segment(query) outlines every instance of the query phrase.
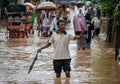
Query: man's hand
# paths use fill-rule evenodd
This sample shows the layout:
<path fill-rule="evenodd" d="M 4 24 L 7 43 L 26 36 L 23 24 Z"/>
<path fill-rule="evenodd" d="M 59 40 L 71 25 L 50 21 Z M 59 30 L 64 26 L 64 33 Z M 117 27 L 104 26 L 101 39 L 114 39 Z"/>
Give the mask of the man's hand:
<path fill-rule="evenodd" d="M 37 48 L 37 53 L 41 52 L 42 49 L 40 47 L 38 50 Z"/>
<path fill-rule="evenodd" d="M 38 49 L 37 48 L 37 53 L 42 52 L 40 51 L 50 46 L 51 44 L 52 43 L 48 43 L 42 47 Z"/>

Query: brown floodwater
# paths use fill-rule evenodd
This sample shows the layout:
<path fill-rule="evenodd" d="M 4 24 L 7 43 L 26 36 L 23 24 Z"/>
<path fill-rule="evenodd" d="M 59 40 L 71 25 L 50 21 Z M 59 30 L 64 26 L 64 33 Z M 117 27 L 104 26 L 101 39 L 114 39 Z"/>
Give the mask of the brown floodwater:
<path fill-rule="evenodd" d="M 71 78 L 66 78 L 64 73 L 63 72 L 61 78 L 55 78 L 55 74 L 53 70 L 52 60 L 53 52 L 53 46 L 51 46 L 40 53 L 38 59 L 35 64 L 30 74 L 28 74 L 28 70 L 30 65 L 35 57 L 37 48 L 43 45 L 44 45 L 47 40 L 47 38 L 37 36 L 36 32 L 36 30 L 34 35 L 30 35 L 30 37 L 28 38 L 6 38 L 5 34 L 6 30 L 1 25 L 0 32 L 0 84 L 119 84 L 120 82 L 120 65 L 118 65 L 118 63 L 115 59 L 115 53 L 114 48 L 112 48 L 110 43 L 106 43 L 106 35 L 105 30 L 103 25 L 102 31 L 100 35 L 93 38 L 90 46 L 90 50 L 88 47 L 85 51 L 79 50 L 77 50 L 75 41 L 71 41 L 70 44 L 70 52 L 72 60 L 71 61 L 71 70 L 72 68 L 71 74 Z M 67 30 L 68 32 L 73 33 L 73 29 L 71 28 Z"/>

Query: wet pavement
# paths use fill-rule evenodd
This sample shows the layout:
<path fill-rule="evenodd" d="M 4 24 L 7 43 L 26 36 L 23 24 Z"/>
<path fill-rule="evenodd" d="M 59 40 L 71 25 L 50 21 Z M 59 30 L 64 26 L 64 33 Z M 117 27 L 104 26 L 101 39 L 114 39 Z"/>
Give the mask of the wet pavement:
<path fill-rule="evenodd" d="M 71 41 L 70 44 L 70 51 L 72 60 L 71 63 L 71 67 L 72 69 L 71 74 L 71 78 L 66 78 L 63 72 L 61 78 L 55 78 L 55 74 L 53 70 L 52 62 L 53 50 L 53 46 L 51 46 L 40 53 L 38 59 L 35 64 L 30 74 L 28 74 L 28 70 L 30 65 L 35 57 L 36 51 L 39 46 L 44 45 L 47 40 L 47 38 L 42 37 L 38 37 L 36 33 L 28 38 L 6 38 L 5 34 L 6 30 L 0 24 L 0 84 L 119 84 L 120 82 L 120 66 L 115 59 L 115 52 L 110 43 L 106 43 L 106 31 L 105 24 L 104 24 L 101 30 L 101 34 L 92 39 L 91 45 L 90 46 L 90 50 L 88 47 L 85 51 L 79 50 L 77 50 L 75 41 Z M 68 33 L 73 33 L 73 29 L 72 27 L 67 29 Z"/>

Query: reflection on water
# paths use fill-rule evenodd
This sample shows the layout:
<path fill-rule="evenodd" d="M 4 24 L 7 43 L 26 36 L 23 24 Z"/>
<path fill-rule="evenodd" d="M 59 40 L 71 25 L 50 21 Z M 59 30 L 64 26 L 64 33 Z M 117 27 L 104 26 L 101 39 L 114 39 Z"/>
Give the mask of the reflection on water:
<path fill-rule="evenodd" d="M 54 78 L 54 84 L 70 84 L 70 78 L 63 78 L 65 79 L 59 78 Z"/>
<path fill-rule="evenodd" d="M 27 39 L 21 38 L 11 38 L 13 39 L 8 39 L 6 43 L 6 46 L 11 47 L 16 47 L 23 46 L 27 46 Z"/>

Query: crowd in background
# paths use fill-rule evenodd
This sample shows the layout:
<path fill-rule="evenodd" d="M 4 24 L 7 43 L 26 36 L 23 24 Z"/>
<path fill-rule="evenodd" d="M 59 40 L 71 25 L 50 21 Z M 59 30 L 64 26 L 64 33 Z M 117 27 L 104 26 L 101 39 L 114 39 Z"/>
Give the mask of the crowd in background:
<path fill-rule="evenodd" d="M 80 35 L 81 31 L 82 33 L 81 27 L 83 27 L 85 31 L 83 37 L 79 40 L 76 41 L 77 46 L 78 50 L 80 49 L 85 50 L 86 46 L 86 44 L 88 44 L 90 48 L 91 39 L 94 38 L 95 35 L 99 35 L 100 31 L 101 23 L 102 23 L 100 17 L 100 11 L 97 9 L 96 4 L 95 6 L 92 2 L 91 4 L 84 4 L 83 7 L 79 8 L 76 5 L 75 8 L 72 10 L 75 12 L 73 20 L 73 24 L 72 22 L 74 29 L 75 36 L 76 35 Z M 68 20 L 62 16 L 61 11 L 57 11 L 53 14 L 50 13 L 52 12 L 46 11 L 45 10 L 41 12 L 40 15 L 37 16 L 38 28 L 37 27 L 38 31 L 38 36 L 41 36 L 50 37 L 52 31 L 57 31 L 57 24 L 56 26 L 57 20 L 62 19 L 66 21 Z M 67 19 L 70 16 L 68 8 L 66 8 L 67 10 Z"/>

